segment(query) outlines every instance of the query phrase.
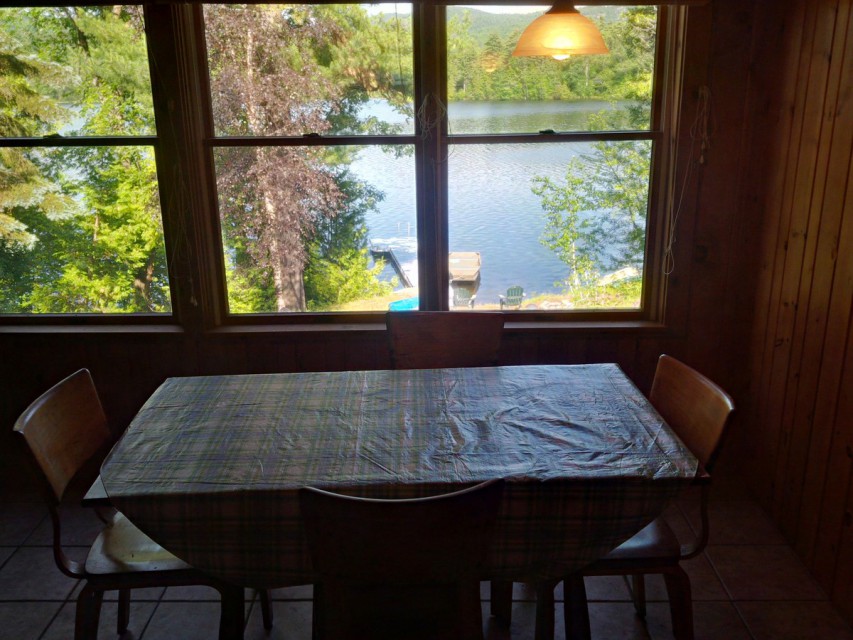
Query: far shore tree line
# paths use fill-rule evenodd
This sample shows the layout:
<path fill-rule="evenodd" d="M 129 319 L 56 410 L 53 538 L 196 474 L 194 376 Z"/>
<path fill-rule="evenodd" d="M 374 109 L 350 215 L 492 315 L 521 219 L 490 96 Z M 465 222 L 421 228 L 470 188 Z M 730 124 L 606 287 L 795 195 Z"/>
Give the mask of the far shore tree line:
<path fill-rule="evenodd" d="M 0 313 L 122 313 L 171 311 L 154 150 L 141 146 L 0 147 Z M 375 120 L 364 107 L 372 99 L 381 99 L 412 116 L 412 47 L 410 16 L 389 14 L 372 15 L 359 5 L 208 5 L 204 10 L 215 135 L 289 136 L 310 133 L 394 133 L 394 127 Z M 365 218 L 384 195 L 350 173 L 353 149 L 332 146 L 268 147 L 213 148 L 230 309 L 233 313 L 320 310 L 389 293 L 393 284 L 379 280 L 382 264 L 370 266 Z M 156 132 L 141 8 L 123 5 L 113 7 L 0 9 L 0 137 L 146 135 Z M 448 91 L 450 100 L 558 100 L 597 99 L 636 102 L 637 108 L 593 117 L 591 128 L 647 128 L 654 40 L 655 8 L 639 7 L 626 9 L 601 27 L 612 54 L 565 61 L 510 57 L 519 29 L 482 30 L 480 12 L 453 9 L 448 25 Z M 647 143 L 600 143 L 585 158 L 568 164 L 563 182 L 540 178 L 531 185 L 544 207 L 542 241 L 567 264 L 567 288 L 588 284 L 598 269 L 634 265 L 642 260 L 650 150 Z M 587 216 L 598 209 L 607 216 Z"/>

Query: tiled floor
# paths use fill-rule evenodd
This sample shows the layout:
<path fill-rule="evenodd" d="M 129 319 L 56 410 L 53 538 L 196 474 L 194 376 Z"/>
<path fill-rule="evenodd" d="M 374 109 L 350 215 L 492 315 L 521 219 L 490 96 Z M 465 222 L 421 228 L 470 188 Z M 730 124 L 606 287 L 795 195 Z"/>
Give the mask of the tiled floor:
<path fill-rule="evenodd" d="M 853 640 L 853 632 L 834 610 L 825 595 L 764 514 L 749 499 L 718 483 L 713 490 L 711 540 L 705 554 L 685 564 L 693 584 L 695 627 L 697 640 L 823 640 Z M 6 482 L 0 496 L 0 640 L 69 639 L 73 637 L 74 599 L 79 585 L 61 574 L 54 564 L 50 548 L 51 530 L 45 509 L 24 486 Z M 134 593 L 130 629 L 124 638 L 151 640 L 207 640 L 217 637 L 219 605 L 216 592 L 208 588 L 148 589 Z M 610 640 L 659 639 L 672 637 L 663 581 L 657 578 L 648 580 L 649 613 L 645 624 L 634 615 L 627 584 L 622 578 L 595 578 L 587 581 L 593 638 Z M 252 592 L 247 591 L 246 640 L 273 639 L 310 639 L 311 587 L 274 591 L 275 628 L 268 635 L 262 627 L 260 610 Z M 504 629 L 488 616 L 488 589 L 483 584 L 484 625 L 487 639 L 532 639 L 535 604 L 532 591 L 521 584 L 515 585 L 512 628 Z M 72 523 L 66 540 L 76 554 L 83 554 L 99 523 L 87 510 L 72 507 L 68 511 Z M 666 513 L 676 531 L 686 535 L 699 517 L 688 496 Z M 115 603 L 104 602 L 99 638 L 115 638 Z M 562 585 L 557 590 L 556 624 L 557 638 L 563 638 Z"/>

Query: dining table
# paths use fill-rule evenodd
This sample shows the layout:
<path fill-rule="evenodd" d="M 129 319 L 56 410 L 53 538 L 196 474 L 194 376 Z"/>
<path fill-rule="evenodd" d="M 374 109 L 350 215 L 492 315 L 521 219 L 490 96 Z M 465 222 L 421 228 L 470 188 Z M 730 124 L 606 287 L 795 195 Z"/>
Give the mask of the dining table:
<path fill-rule="evenodd" d="M 110 502 L 160 545 L 195 567 L 236 585 L 266 589 L 316 581 L 299 511 L 298 489 L 308 485 L 346 494 L 389 499 L 438 495 L 498 477 L 507 480 L 483 579 L 535 582 L 563 577 L 606 554 L 659 515 L 696 475 L 698 462 L 618 365 L 608 364 L 506 366 L 410 370 L 376 370 L 175 377 L 166 379 L 143 405 L 101 466 L 101 478 Z M 369 522 L 354 522 L 352 527 L 370 527 Z"/>

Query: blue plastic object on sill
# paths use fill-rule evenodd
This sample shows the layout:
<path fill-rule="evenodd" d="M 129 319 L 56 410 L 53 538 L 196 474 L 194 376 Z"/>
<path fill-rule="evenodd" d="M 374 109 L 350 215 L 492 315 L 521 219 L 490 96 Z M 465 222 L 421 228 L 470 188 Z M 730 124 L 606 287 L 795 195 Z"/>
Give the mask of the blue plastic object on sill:
<path fill-rule="evenodd" d="M 419 297 L 412 297 L 395 301 L 389 304 L 389 310 L 394 311 L 400 311 L 417 310 L 419 307 Z"/>

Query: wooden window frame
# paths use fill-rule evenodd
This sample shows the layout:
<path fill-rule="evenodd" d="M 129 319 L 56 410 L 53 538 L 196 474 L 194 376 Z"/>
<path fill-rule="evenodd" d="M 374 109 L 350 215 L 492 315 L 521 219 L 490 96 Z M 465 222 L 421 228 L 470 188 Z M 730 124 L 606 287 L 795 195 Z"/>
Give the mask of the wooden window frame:
<path fill-rule="evenodd" d="M 213 146 L 257 145 L 259 138 L 234 138 L 228 141 L 214 138 L 201 3 L 173 3 L 143 4 L 157 135 L 132 139 L 154 146 L 160 188 L 162 219 L 167 250 L 172 314 L 0 314 L 0 330 L 22 325 L 48 328 L 66 324 L 73 328 L 111 326 L 145 330 L 145 324 L 153 330 L 203 332 L 277 330 L 320 330 L 382 324 L 383 312 L 306 312 L 250 314 L 229 314 L 213 160 Z M 507 320 L 520 328 L 606 328 L 647 327 L 657 330 L 663 328 L 666 303 L 665 247 L 675 195 L 676 141 L 684 50 L 685 7 L 671 7 L 667 4 L 702 4 L 701 0 L 657 3 L 630 1 L 624 2 L 589 1 L 584 4 L 660 5 L 650 131 L 630 132 L 488 135 L 447 135 L 446 120 L 429 137 L 421 134 L 393 136 L 397 144 L 414 144 L 416 152 L 419 288 L 422 309 L 448 309 L 447 163 L 435 163 L 449 144 L 472 144 L 498 141 L 531 143 L 594 140 L 650 139 L 653 143 L 641 310 L 506 311 Z M 493 1 L 413 2 L 415 104 L 422 104 L 429 93 L 446 102 L 445 10 L 449 4 L 498 4 Z M 266 138 L 263 144 L 362 144 L 382 136 L 322 136 L 318 140 Z M 64 3 L 25 2 L 17 6 L 53 6 Z M 82 7 L 112 2 L 71 2 Z M 434 172 L 428 169 L 431 160 L 443 170 Z M 507 4 L 540 4 L 533 1 Z"/>

